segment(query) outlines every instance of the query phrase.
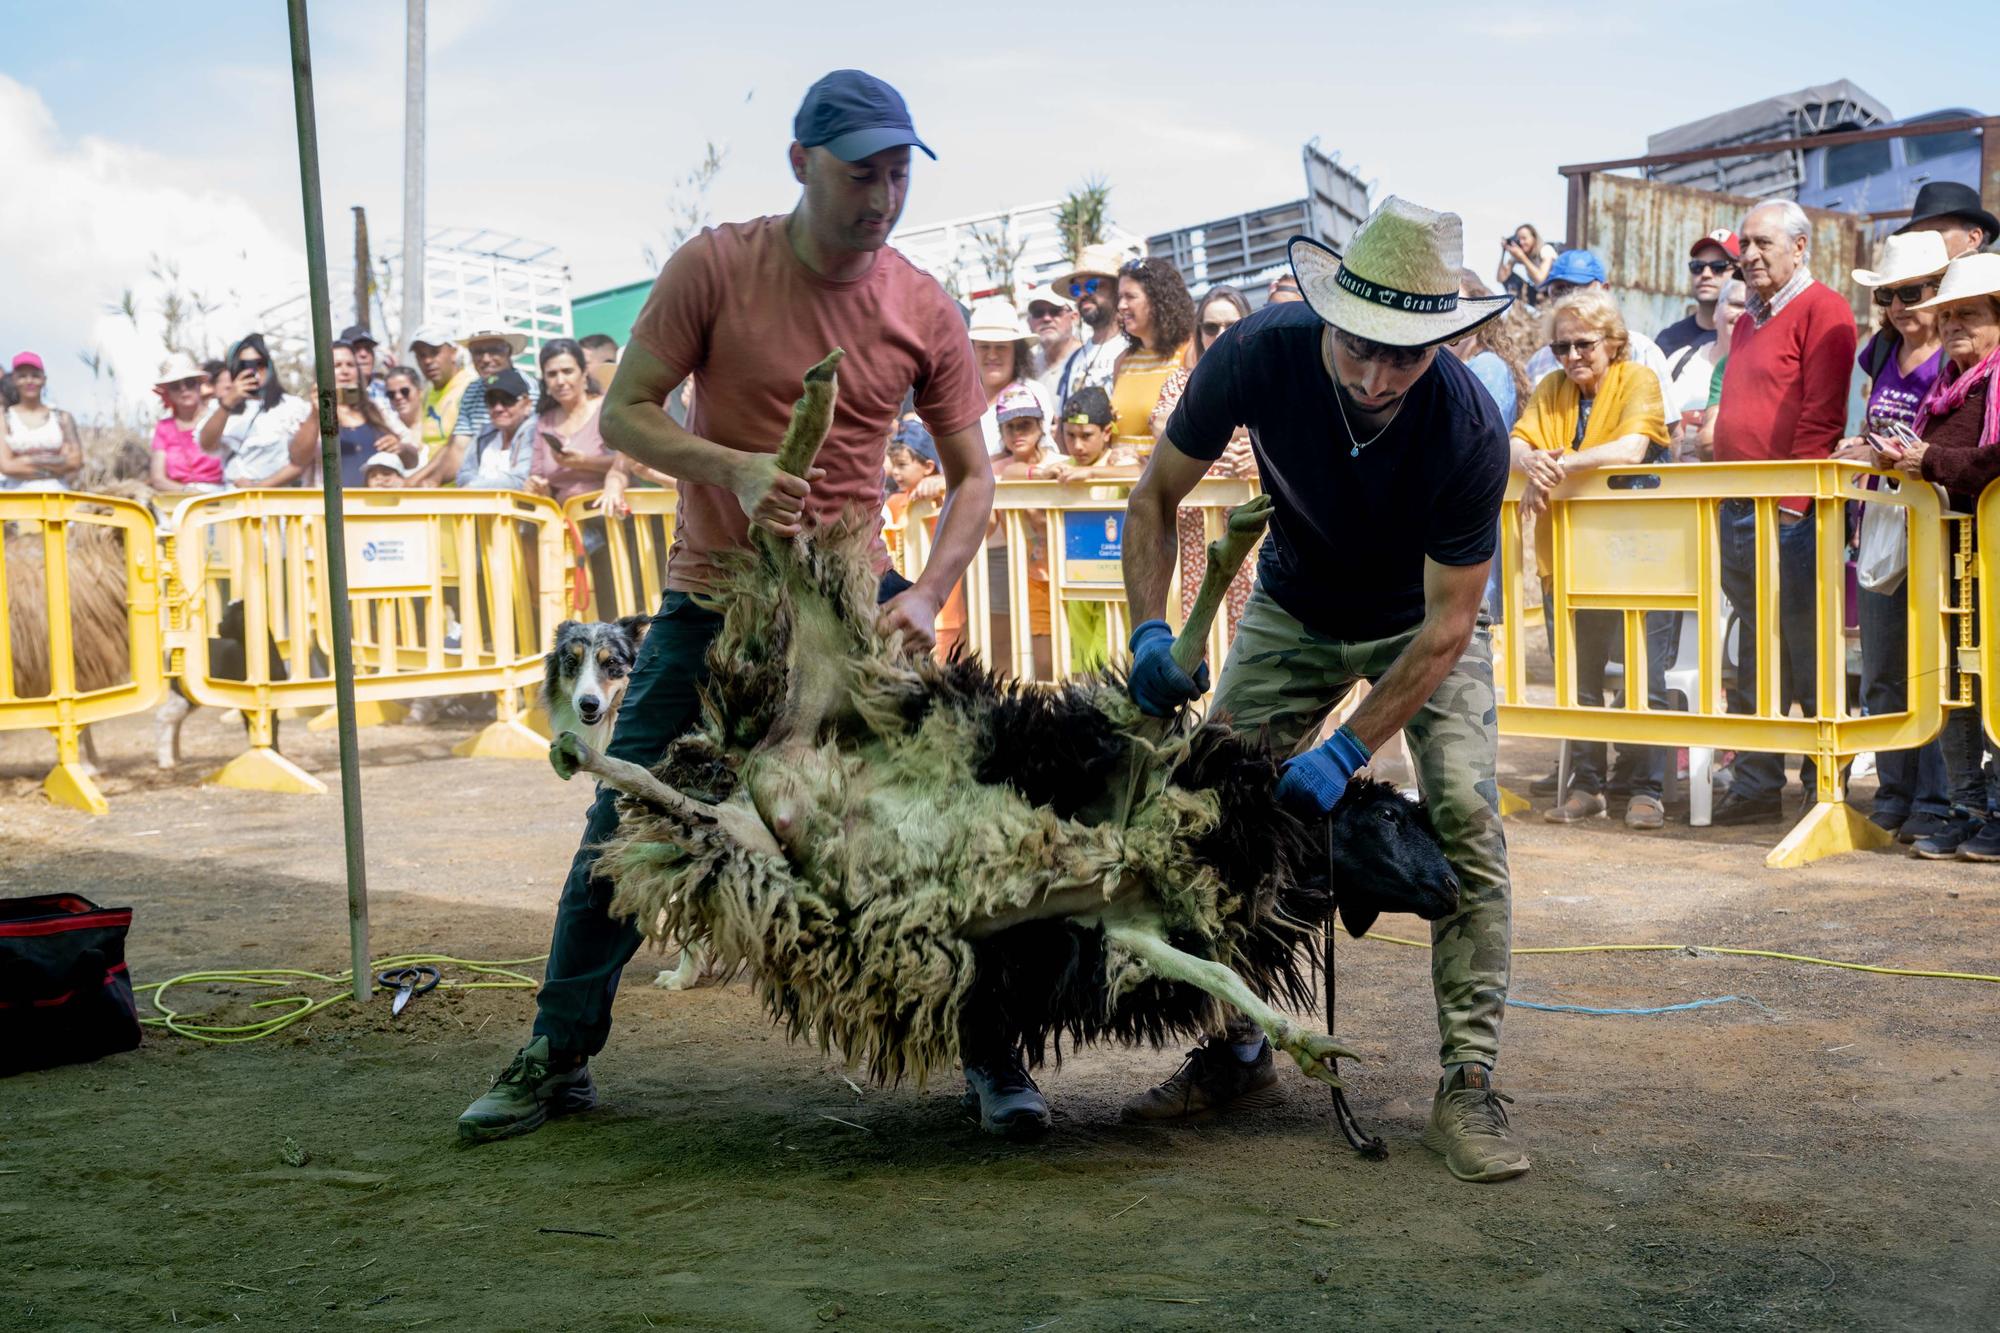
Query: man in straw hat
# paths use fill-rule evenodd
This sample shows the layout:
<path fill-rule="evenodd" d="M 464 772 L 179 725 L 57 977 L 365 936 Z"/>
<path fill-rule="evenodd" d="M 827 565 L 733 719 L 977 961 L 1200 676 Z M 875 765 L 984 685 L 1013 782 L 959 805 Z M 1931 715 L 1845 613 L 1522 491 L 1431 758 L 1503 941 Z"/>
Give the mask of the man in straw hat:
<path fill-rule="evenodd" d="M 1089 329 L 1089 336 L 1066 360 L 1051 389 L 1057 403 L 1067 402 L 1067 397 L 1085 387 L 1098 386 L 1110 392 L 1117 357 L 1128 343 L 1119 330 L 1116 310 L 1118 291 L 1117 275 L 1129 256 L 1118 247 L 1107 243 L 1083 246 L 1074 271 L 1051 278 L 1049 286 L 1055 294 L 1073 303 L 1083 324 Z"/>
<path fill-rule="evenodd" d="M 1212 712 L 1243 728 L 1267 727 L 1280 748 L 1302 747 L 1360 679 L 1372 688 L 1345 726 L 1287 761 L 1278 796 L 1313 819 L 1334 808 L 1351 776 L 1400 731 L 1406 735 L 1432 818 L 1462 885 L 1458 908 L 1433 925 L 1432 969 L 1444 1070 L 1424 1140 L 1461 1180 L 1497 1182 L 1529 1170 L 1493 1082 L 1508 975 L 1511 893 L 1496 781 L 1496 718 L 1490 645 L 1481 607 L 1508 471 L 1507 423 L 1468 369 L 1438 350 L 1503 312 L 1511 297 L 1460 297 L 1461 219 L 1388 197 L 1355 235 L 1344 256 L 1302 236 L 1289 247 L 1303 302 L 1267 307 L 1227 329 L 1203 355 L 1129 503 L 1123 565 L 1133 618 L 1131 690 L 1140 709 L 1161 716 L 1199 697 L 1208 684 L 1205 664 L 1192 678 L 1174 664 L 1162 611 L 1175 556 L 1175 510 L 1239 427 L 1247 426 L 1266 492 L 1276 503 L 1258 574 L 1215 695 Z M 1162 1122 L 1275 1101 L 1277 1076 L 1262 1036 L 1239 1018 L 1192 1053 L 1174 1077 L 1127 1103 L 1126 1118 Z"/>

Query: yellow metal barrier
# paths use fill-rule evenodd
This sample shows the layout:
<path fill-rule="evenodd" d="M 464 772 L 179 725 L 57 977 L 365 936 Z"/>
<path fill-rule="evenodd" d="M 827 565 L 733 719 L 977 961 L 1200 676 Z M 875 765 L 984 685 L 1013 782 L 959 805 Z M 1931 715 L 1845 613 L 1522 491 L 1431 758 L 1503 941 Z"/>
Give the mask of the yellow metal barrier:
<path fill-rule="evenodd" d="M 624 492 L 631 512 L 626 518 L 607 518 L 597 506 L 602 492 L 581 493 L 563 504 L 563 515 L 581 533 L 588 533 L 587 525 L 602 523 L 605 544 L 578 564 L 589 572 L 591 599 L 580 613 L 593 620 L 608 620 L 623 616 L 655 613 L 662 599 L 667 558 L 674 536 L 676 493 L 672 488 L 633 487 Z M 565 537 L 565 549 L 574 560 L 575 553 Z"/>
<path fill-rule="evenodd" d="M 1841 767 L 1857 753 L 1919 746 L 1936 734 L 1941 723 L 1941 507 L 1935 488 L 1918 484 L 1871 491 L 1861 483 L 1880 474 L 1857 465 L 1827 461 L 1605 468 L 1567 482 L 1544 517 L 1555 539 L 1548 615 L 1555 658 L 1555 700 L 1550 705 L 1530 701 L 1526 681 L 1525 594 L 1517 476 L 1503 511 L 1503 668 L 1497 681 L 1501 730 L 1508 735 L 1807 754 L 1817 762 L 1818 802 L 1766 859 L 1771 866 L 1793 866 L 1834 853 L 1883 843 L 1882 833 L 1843 801 Z M 1908 706 L 1900 713 L 1860 718 L 1847 712 L 1844 634 L 1846 505 L 1851 502 L 1894 505 L 1907 511 L 1910 536 Z M 1789 495 L 1811 496 L 1817 515 L 1816 701 L 1808 717 L 1783 716 L 1780 694 L 1778 500 Z M 1754 714 L 1729 714 L 1723 700 L 1724 625 L 1718 509 L 1725 500 L 1750 500 L 1756 512 L 1757 623 L 1760 629 Z M 1579 706 L 1570 628 L 1577 610 L 1612 610 L 1624 616 L 1626 698 L 1622 708 Z M 1688 712 L 1654 712 L 1648 705 L 1644 615 L 1650 611 L 1683 611 L 1695 617 L 1697 656 Z"/>
<path fill-rule="evenodd" d="M 1120 658 L 1130 631 L 1120 562 L 1129 482 L 1067 484 L 1053 481 L 998 481 L 993 508 L 1006 539 L 1007 643 L 995 644 L 992 624 L 994 600 L 991 574 L 984 551 L 970 563 L 963 579 L 966 648 L 983 662 L 996 663 L 1022 680 L 1048 677 L 1037 665 L 1030 608 L 1047 588 L 1053 675 L 1059 678 L 1084 665 L 1072 627 L 1071 608 L 1090 608 L 1082 619 L 1088 623 L 1101 615 L 1108 655 Z M 1219 536 L 1228 510 L 1258 493 L 1253 480 L 1203 479 L 1181 504 L 1202 511 L 1206 541 Z M 913 501 L 900 532 L 901 572 L 914 579 L 929 559 L 936 505 Z M 1218 616 L 1208 642 L 1208 660 L 1215 675 L 1226 655 L 1230 633 L 1226 617 Z M 1179 560 L 1168 596 L 1168 620 L 1179 624 Z M 1037 546 L 1046 554 L 1046 584 L 1030 568 Z"/>
<path fill-rule="evenodd" d="M 348 560 L 358 707 L 418 697 L 493 692 L 498 719 L 454 752 L 466 756 L 539 758 L 547 742 L 524 723 L 518 690 L 538 679 L 547 636 L 562 613 L 565 530 L 553 501 L 511 492 L 356 489 L 346 493 Z M 329 708 L 334 699 L 321 497 L 303 491 L 246 491 L 191 498 L 178 506 L 168 546 L 182 603 L 171 611 L 168 649 L 193 701 L 243 711 L 252 747 L 208 779 L 223 785 L 318 794 L 325 786 L 275 750 L 273 720 L 279 708 Z M 228 602 L 242 602 L 241 678 L 210 661 L 209 631 Z"/>
<path fill-rule="evenodd" d="M 164 690 L 159 631 L 159 575 L 154 520 L 145 506 L 124 499 L 60 492 L 56 493 L 0 493 L 0 528 L 8 532 L 0 548 L 0 703 L 0 730 L 45 729 L 56 735 L 57 761 L 42 787 L 52 800 L 98 815 L 109 808 L 82 761 L 81 727 L 154 707 Z M 14 651 L 17 629 L 20 633 L 24 654 Z"/>

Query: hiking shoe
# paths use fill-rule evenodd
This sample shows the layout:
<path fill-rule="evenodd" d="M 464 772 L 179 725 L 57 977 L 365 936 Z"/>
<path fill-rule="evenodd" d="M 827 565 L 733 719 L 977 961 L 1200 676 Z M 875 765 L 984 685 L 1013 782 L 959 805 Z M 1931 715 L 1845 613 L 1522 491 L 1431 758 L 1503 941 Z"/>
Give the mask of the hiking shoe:
<path fill-rule="evenodd" d="M 1490 1070 L 1470 1063 L 1441 1081 L 1429 1122 L 1420 1140 L 1425 1147 L 1444 1156 L 1449 1170 L 1459 1180 L 1481 1183 L 1496 1182 L 1522 1175 L 1531 1168 L 1528 1156 L 1512 1138 L 1504 1105 L 1512 1100 L 1492 1087 Z"/>
<path fill-rule="evenodd" d="M 1951 821 L 1948 816 L 1922 811 L 1911 814 L 1894 830 L 1898 843 L 1909 845 L 1922 838 L 1931 837 L 1947 829 Z"/>
<path fill-rule="evenodd" d="M 1546 822 L 1565 824 L 1579 822 L 1605 814 L 1607 809 L 1606 799 L 1601 793 L 1572 791 L 1562 803 L 1545 812 L 1543 817 Z"/>
<path fill-rule="evenodd" d="M 1049 1130 L 1052 1120 L 1046 1099 L 1027 1072 L 1018 1050 L 978 1064 L 968 1062 L 963 1069 L 968 1087 L 961 1100 L 962 1109 L 976 1113 L 982 1131 L 1017 1142 L 1037 1139 Z"/>
<path fill-rule="evenodd" d="M 1642 795 L 1633 797 L 1627 805 L 1624 816 L 1624 823 L 1630 829 L 1644 831 L 1660 830 L 1664 825 L 1664 806 L 1657 797 Z"/>
<path fill-rule="evenodd" d="M 1779 821 L 1782 817 L 1782 798 L 1777 794 L 1759 797 L 1743 797 L 1731 792 L 1715 807 L 1710 822 L 1717 826 L 1726 826 Z"/>
<path fill-rule="evenodd" d="M 1930 836 L 1917 839 L 1912 845 L 1912 853 L 1921 859 L 1940 860 L 1957 860 L 1961 849 L 1985 828 L 1985 821 L 1965 816 L 1958 816 L 1950 820 L 1945 828 Z"/>
<path fill-rule="evenodd" d="M 1891 811 L 1875 810 L 1869 817 L 1871 823 L 1891 834 L 1899 834 L 1902 826 L 1912 817 L 1908 814 Z"/>
<path fill-rule="evenodd" d="M 1559 777 L 1558 773 L 1551 773 L 1543 777 L 1535 779 L 1530 783 L 1529 791 L 1532 796 L 1554 796 L 1558 788 Z"/>
<path fill-rule="evenodd" d="M 585 1111 L 597 1106 L 597 1093 L 586 1061 L 562 1070 L 554 1069 L 548 1038 L 538 1035 L 529 1045 L 521 1049 L 487 1092 L 470 1104 L 457 1120 L 460 1141 L 477 1144 L 528 1133 L 540 1127 L 551 1116 Z"/>
<path fill-rule="evenodd" d="M 1960 845 L 1957 851 L 1957 859 L 1966 861 L 1991 863 L 2000 861 L 2000 819 L 1989 819 L 1971 836 Z"/>
<path fill-rule="evenodd" d="M 1213 1114 L 1274 1106 L 1283 1099 L 1269 1041 L 1261 1043 L 1256 1058 L 1243 1061 L 1228 1040 L 1213 1040 L 1190 1050 L 1181 1066 L 1171 1078 L 1129 1099 L 1121 1108 L 1121 1119 L 1129 1123 L 1184 1122 Z"/>

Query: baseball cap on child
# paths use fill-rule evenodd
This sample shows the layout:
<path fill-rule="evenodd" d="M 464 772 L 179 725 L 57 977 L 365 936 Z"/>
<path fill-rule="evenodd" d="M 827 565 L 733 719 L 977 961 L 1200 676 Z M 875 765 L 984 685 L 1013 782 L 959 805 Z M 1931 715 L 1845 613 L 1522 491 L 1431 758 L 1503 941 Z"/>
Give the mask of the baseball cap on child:
<path fill-rule="evenodd" d="M 1002 390 L 995 404 L 997 423 L 1003 424 L 1013 420 L 1031 417 L 1040 419 L 1045 417 L 1045 411 L 1040 401 L 1026 385 L 1017 383 Z"/>
<path fill-rule="evenodd" d="M 1102 387 L 1093 385 L 1078 390 L 1069 397 L 1063 408 L 1063 421 L 1071 424 L 1107 427 L 1114 421 L 1114 413 L 1108 395 Z"/>
<path fill-rule="evenodd" d="M 891 445 L 903 447 L 918 458 L 936 465 L 942 465 L 932 435 L 921 421 L 915 418 L 906 418 L 899 422 L 891 438 Z"/>

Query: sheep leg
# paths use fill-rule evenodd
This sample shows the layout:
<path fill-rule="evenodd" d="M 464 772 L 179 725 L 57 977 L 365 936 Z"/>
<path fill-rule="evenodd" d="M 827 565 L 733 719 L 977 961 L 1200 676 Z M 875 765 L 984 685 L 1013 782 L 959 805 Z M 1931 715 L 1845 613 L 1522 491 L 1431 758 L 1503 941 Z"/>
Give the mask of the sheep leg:
<path fill-rule="evenodd" d="M 1289 1054 L 1307 1075 L 1338 1089 L 1344 1085 L 1333 1070 L 1335 1057 L 1354 1057 L 1355 1053 L 1329 1036 L 1312 1031 L 1292 1022 L 1254 994 L 1237 974 L 1222 964 L 1196 957 L 1170 945 L 1160 934 L 1157 922 L 1105 923 L 1107 939 L 1136 955 L 1161 979 L 1192 985 L 1247 1016 L 1262 1029 L 1275 1046 Z"/>
<path fill-rule="evenodd" d="M 836 347 L 821 361 L 807 371 L 803 378 L 803 394 L 794 404 L 791 420 L 777 452 L 780 469 L 795 476 L 804 476 L 830 430 L 838 387 L 837 367 L 844 356 L 844 350 Z"/>
<path fill-rule="evenodd" d="M 746 850 L 770 856 L 783 856 L 777 840 L 753 811 L 733 802 L 716 806 L 691 798 L 666 785 L 641 766 L 600 754 L 571 732 L 565 730 L 550 746 L 550 762 L 559 776 L 566 780 L 584 771 L 629 796 L 674 813 L 691 822 L 712 823 Z"/>
<path fill-rule="evenodd" d="M 1229 586 L 1266 528 L 1274 505 L 1269 495 L 1260 494 L 1229 511 L 1222 536 L 1208 545 L 1205 571 L 1195 599 L 1171 650 L 1175 663 L 1191 674 L 1201 661 L 1214 619 L 1224 600 Z"/>

